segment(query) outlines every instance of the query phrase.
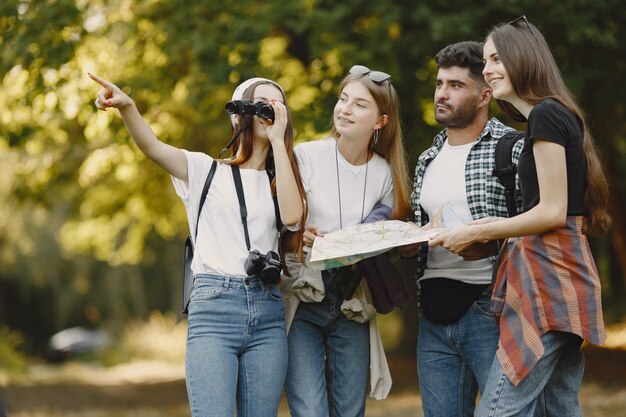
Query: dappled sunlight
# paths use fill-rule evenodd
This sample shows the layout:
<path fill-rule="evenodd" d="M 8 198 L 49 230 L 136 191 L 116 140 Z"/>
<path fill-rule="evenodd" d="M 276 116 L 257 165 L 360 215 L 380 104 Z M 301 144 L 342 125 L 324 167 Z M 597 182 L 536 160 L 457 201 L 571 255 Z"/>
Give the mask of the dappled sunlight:
<path fill-rule="evenodd" d="M 396 22 L 394 22 L 388 25 L 387 33 L 390 39 L 395 40 L 401 39 L 400 38 L 402 34 L 402 30 L 401 25 Z"/>
<path fill-rule="evenodd" d="M 626 350 L 626 321 L 621 323 L 607 326 L 607 334 L 606 347 L 613 349 L 621 349 Z"/>
<path fill-rule="evenodd" d="M 166 137 L 179 138 L 184 135 L 184 126 L 179 119 L 175 117 L 170 113 L 162 109 L 155 114 L 152 114 L 152 120 L 150 121 L 150 125 L 157 137 L 167 142 Z M 178 87 L 184 84 L 179 82 L 174 95 L 174 101 L 184 102 L 188 93 L 186 90 L 186 85 L 183 89 Z"/>
<path fill-rule="evenodd" d="M 319 98 L 319 90 L 308 82 L 306 76 L 306 69 L 301 61 L 290 56 L 287 52 L 288 40 L 284 37 L 268 37 L 262 41 L 260 45 L 259 60 L 260 64 L 281 74 L 276 80 L 287 93 L 290 107 L 293 112 L 297 112 L 310 107 L 315 100 Z"/>
<path fill-rule="evenodd" d="M 377 314 L 376 319 L 383 344 L 386 351 L 392 351 L 398 348 L 399 343 L 402 341 L 402 333 L 404 330 L 404 325 L 402 316 L 397 309 L 388 314 Z"/>
<path fill-rule="evenodd" d="M 427 99 L 421 99 L 419 108 L 420 106 L 423 121 L 427 124 L 431 126 L 437 126 L 438 124 L 435 118 L 434 111 L 434 104 L 433 100 Z"/>
<path fill-rule="evenodd" d="M 86 72 L 93 72 L 106 78 L 111 78 L 119 74 L 122 70 L 119 60 L 112 58 L 120 55 L 121 47 L 116 43 L 104 37 L 91 39 L 89 43 L 82 45 L 77 52 L 76 64 L 83 72 L 83 87 L 92 86 L 90 90 L 94 93 L 98 91 L 98 85 L 87 76 Z"/>
<path fill-rule="evenodd" d="M 267 37 L 260 41 L 259 62 L 263 67 L 270 67 L 276 64 L 277 59 L 284 55 L 286 48 L 288 43 L 286 37 Z"/>
<path fill-rule="evenodd" d="M 66 119 L 72 119 L 76 117 L 81 109 L 82 109 L 84 104 L 80 96 L 73 94 L 66 95 L 65 94 L 63 100 L 61 103 L 61 107 L 64 115 Z"/>
<path fill-rule="evenodd" d="M 95 150 L 89 155 L 83 163 L 80 170 L 80 174 L 78 178 L 78 182 L 83 188 L 87 188 L 104 175 L 110 173 L 113 165 L 119 156 L 118 155 L 118 145 L 112 144 L 107 147 Z"/>
<path fill-rule="evenodd" d="M 152 226 L 148 219 L 129 217 L 128 213 L 122 211 L 110 215 L 104 215 L 79 221 L 69 221 L 63 225 L 59 233 L 59 240 L 64 250 L 78 254 L 93 253 L 97 259 L 109 262 L 113 267 L 125 264 L 135 265 L 141 263 L 146 233 Z"/>
<path fill-rule="evenodd" d="M 20 65 L 16 65 L 9 71 L 5 74 L 2 83 L 2 87 L 0 90 L 0 104 L 6 108 L 10 102 L 14 102 L 23 97 L 27 87 L 26 86 L 29 80 L 29 72 Z M 11 120 L 6 120 L 6 112 L 3 111 L 2 123 L 7 123 Z"/>
<path fill-rule="evenodd" d="M 91 142 L 95 146 L 101 146 L 110 143 L 113 133 L 110 128 L 110 123 L 112 112 L 96 111 L 95 105 L 89 116 L 90 123 L 87 124 L 83 130 L 84 138 L 87 142 Z M 94 97 L 98 90 L 94 89 Z"/>
<path fill-rule="evenodd" d="M 105 147 L 95 150 L 86 158 L 81 167 L 78 179 L 79 183 L 83 188 L 87 188 L 91 186 L 96 182 L 110 175 L 112 171 L 115 172 L 116 179 L 122 182 L 129 182 L 134 181 L 137 175 L 137 168 L 136 164 L 137 160 L 143 160 L 144 156 L 139 156 L 137 151 L 128 144 L 112 144 Z M 128 175 L 124 175 L 124 169 L 129 170 L 134 170 Z"/>
<path fill-rule="evenodd" d="M 119 182 L 124 183 L 132 181 L 139 175 L 140 170 L 137 164 L 131 163 L 125 163 L 116 167 L 115 172 L 115 177 Z"/>
<path fill-rule="evenodd" d="M 322 135 L 318 131 L 313 123 L 307 123 L 302 129 L 298 131 L 297 139 L 295 140 L 295 144 L 302 143 L 314 139 L 320 138 Z"/>
<path fill-rule="evenodd" d="M 88 32 L 95 32 L 99 30 L 105 26 L 107 22 L 106 21 L 106 15 L 101 11 L 92 14 L 85 19 L 83 27 Z"/>
<path fill-rule="evenodd" d="M 32 365 L 27 374 L 13 378 L 14 382 L 32 384 L 47 383 L 45 384 L 79 383 L 91 385 L 117 385 L 164 382 L 184 379 L 184 362 L 176 363 L 159 360 L 138 359 L 130 362 L 107 367 L 96 363 L 75 362 L 73 361 L 58 365 Z"/>
<path fill-rule="evenodd" d="M 132 359 L 158 360 L 176 364 L 180 364 L 184 363 L 187 328 L 187 321 L 177 321 L 176 316 L 172 313 L 165 314 L 155 311 L 150 314 L 148 321 L 134 321 L 128 325 L 120 341 L 118 349 L 128 354 Z"/>
<path fill-rule="evenodd" d="M 169 61 L 169 57 L 161 50 L 158 44 L 163 42 L 166 39 L 165 36 L 156 36 L 160 32 L 158 30 L 150 20 L 143 19 L 138 22 L 139 29 L 145 33 L 152 33 L 156 35 L 152 37 L 148 37 L 148 41 L 143 45 L 142 52 L 142 60 L 149 66 L 159 67 L 164 65 Z"/>

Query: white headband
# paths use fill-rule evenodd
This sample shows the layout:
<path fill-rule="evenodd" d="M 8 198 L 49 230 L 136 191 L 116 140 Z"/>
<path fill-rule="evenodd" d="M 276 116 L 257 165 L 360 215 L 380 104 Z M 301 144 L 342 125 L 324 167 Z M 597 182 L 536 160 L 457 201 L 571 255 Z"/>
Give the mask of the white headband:
<path fill-rule="evenodd" d="M 256 78 L 251 78 L 241 83 L 234 91 L 232 96 L 232 100 L 241 100 L 243 94 L 249 87 L 255 83 L 260 82 L 267 82 L 273 84 L 271 85 L 276 85 L 276 83 L 268 79 L 259 77 L 254 77 Z"/>
<path fill-rule="evenodd" d="M 251 86 L 258 82 L 266 82 L 278 87 L 282 93 L 282 88 L 276 83 L 268 79 L 259 77 L 255 77 L 247 80 L 243 82 L 235 88 L 231 100 L 241 100 L 244 92 Z M 236 123 L 237 115 L 233 114 L 229 117 L 231 117 L 231 123 L 234 128 Z"/>

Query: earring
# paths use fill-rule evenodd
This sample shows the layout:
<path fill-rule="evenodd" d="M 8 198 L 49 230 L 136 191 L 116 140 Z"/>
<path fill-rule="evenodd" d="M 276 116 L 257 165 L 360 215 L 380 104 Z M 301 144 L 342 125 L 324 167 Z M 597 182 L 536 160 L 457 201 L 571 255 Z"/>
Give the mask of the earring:
<path fill-rule="evenodd" d="M 376 145 L 378 141 L 379 137 L 379 129 L 375 129 L 374 132 L 374 145 Z"/>

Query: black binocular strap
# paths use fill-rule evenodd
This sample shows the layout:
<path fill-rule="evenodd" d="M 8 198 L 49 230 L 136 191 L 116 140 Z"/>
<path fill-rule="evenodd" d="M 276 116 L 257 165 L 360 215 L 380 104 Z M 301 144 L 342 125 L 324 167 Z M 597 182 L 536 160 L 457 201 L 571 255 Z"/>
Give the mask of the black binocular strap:
<path fill-rule="evenodd" d="M 220 152 L 218 158 L 221 159 L 223 153 L 229 150 L 230 148 L 237 139 L 241 134 L 243 130 L 246 125 L 246 121 L 244 118 L 244 122 L 237 132 L 235 133 L 231 139 L 227 144 Z"/>
<path fill-rule="evenodd" d="M 232 172 L 240 208 L 240 212 L 242 224 L 243 225 L 245 238 L 248 251 L 250 251 L 251 247 L 247 224 L 247 210 L 241 177 L 240 170 L 238 165 L 231 165 Z M 273 197 L 273 201 L 275 209 L 276 223 L 277 229 L 279 233 L 279 242 L 280 240 L 280 216 L 279 209 L 276 197 Z M 272 177 L 269 171 L 267 173 L 271 184 Z"/>

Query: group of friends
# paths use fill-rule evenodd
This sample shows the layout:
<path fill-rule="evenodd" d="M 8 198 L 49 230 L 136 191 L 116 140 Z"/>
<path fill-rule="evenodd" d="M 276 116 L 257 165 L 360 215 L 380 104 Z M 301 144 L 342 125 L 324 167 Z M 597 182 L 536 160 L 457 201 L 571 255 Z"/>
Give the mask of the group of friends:
<path fill-rule="evenodd" d="M 437 235 L 428 242 L 397 248 L 404 258 L 418 257 L 419 327 L 417 350 L 418 376 L 425 417 L 581 416 L 578 394 L 584 369 L 581 341 L 602 344 L 605 336 L 600 298 L 600 280 L 585 236 L 605 232 L 610 225 L 607 184 L 582 113 L 564 83 L 544 37 L 525 17 L 494 27 L 483 42 L 466 41 L 446 46 L 435 57 L 438 68 L 434 97 L 435 119 L 445 127 L 418 159 L 412 187 L 406 166 L 398 98 L 390 75 L 355 64 L 341 82 L 329 137 L 293 146 L 292 118 L 284 91 L 278 83 L 264 78 L 249 79 L 236 88 L 231 99 L 267 103 L 273 108 L 273 118 L 236 114 L 230 116 L 235 139 L 230 158 L 219 159 L 204 205 L 200 208 L 201 193 L 214 159 L 207 154 L 179 149 L 159 140 L 142 117 L 132 99 L 113 83 L 90 73 L 90 77 L 102 86 L 95 103 L 98 109 L 116 108 L 139 149 L 171 175 L 176 193 L 184 202 L 192 235 L 198 229 L 192 266 L 194 285 L 189 305 L 185 379 L 192 416 L 276 416 L 283 389 L 292 417 L 364 417 L 367 396 L 384 399 L 392 386 L 376 324 L 367 308 L 371 293 L 362 279 L 349 301 L 335 290 L 340 269 L 314 271 L 305 261 L 316 237 L 356 224 L 392 218 L 424 226 L 444 204 L 451 206 L 465 224 Z M 513 160 L 517 167 L 518 215 L 509 218 L 503 188 L 493 176 L 495 144 L 512 129 L 488 114 L 493 97 L 508 117 L 527 124 L 526 137 L 513 148 Z M 286 265 L 279 283 L 265 275 L 262 268 L 273 268 L 269 253 L 278 252 Z M 261 273 L 249 274 L 250 249 L 259 250 L 254 264 Z M 243 199 L 238 198 L 236 182 L 243 191 Z"/>

